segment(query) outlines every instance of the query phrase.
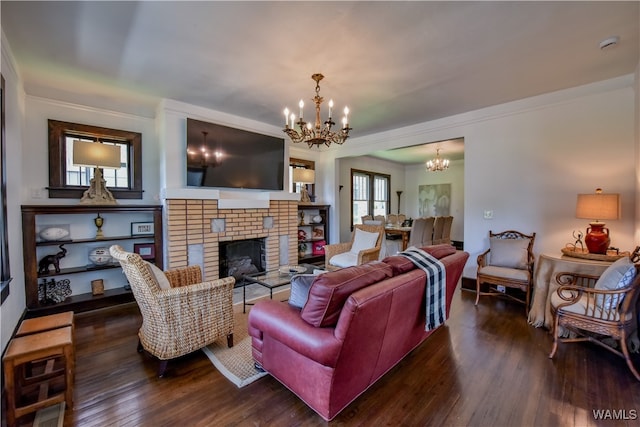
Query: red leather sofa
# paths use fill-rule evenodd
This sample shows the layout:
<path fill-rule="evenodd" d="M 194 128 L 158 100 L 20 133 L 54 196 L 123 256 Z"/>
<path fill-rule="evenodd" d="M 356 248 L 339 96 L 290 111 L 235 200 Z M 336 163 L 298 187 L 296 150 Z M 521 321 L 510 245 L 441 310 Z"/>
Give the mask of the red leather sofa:
<path fill-rule="evenodd" d="M 425 286 L 426 274 L 405 257 L 393 256 L 386 259 L 319 275 L 312 283 L 307 302 L 301 310 L 285 302 L 269 300 L 260 301 L 250 310 L 248 331 L 252 339 L 252 352 L 256 363 L 293 392 L 324 419 L 329 421 L 426 339 L 433 331 L 425 331 Z M 448 319 L 451 300 L 469 254 L 446 244 L 422 248 L 441 260 L 446 268 L 446 315 Z"/>

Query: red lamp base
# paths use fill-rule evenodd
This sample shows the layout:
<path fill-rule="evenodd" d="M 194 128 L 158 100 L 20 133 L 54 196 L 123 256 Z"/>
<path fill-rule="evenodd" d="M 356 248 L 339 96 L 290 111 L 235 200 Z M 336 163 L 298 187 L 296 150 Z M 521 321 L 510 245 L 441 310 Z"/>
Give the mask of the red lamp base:
<path fill-rule="evenodd" d="M 605 228 L 605 224 L 601 222 L 592 222 L 587 230 L 587 234 L 584 240 L 587 247 L 590 253 L 599 254 L 606 254 L 610 244 L 609 229 Z"/>

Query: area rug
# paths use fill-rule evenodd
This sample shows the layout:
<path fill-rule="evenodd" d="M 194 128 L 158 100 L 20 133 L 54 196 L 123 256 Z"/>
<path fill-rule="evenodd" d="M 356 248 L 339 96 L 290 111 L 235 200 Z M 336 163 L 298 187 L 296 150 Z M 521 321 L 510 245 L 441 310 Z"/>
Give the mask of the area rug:
<path fill-rule="evenodd" d="M 230 348 L 227 347 L 226 337 L 221 338 L 212 344 L 202 349 L 215 366 L 222 374 L 239 388 L 243 387 L 268 374 L 255 368 L 251 350 L 251 337 L 248 336 L 247 329 L 248 314 L 236 313 L 234 317 L 234 346 Z"/>

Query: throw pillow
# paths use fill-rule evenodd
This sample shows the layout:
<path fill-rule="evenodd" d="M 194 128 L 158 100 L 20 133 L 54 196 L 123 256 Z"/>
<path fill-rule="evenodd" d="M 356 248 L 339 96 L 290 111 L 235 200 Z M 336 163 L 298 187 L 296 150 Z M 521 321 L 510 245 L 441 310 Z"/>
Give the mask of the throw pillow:
<path fill-rule="evenodd" d="M 343 306 L 349 296 L 354 292 L 365 287 L 383 280 L 392 276 L 391 266 L 378 261 L 373 261 L 366 264 L 342 269 L 320 275 L 311 285 L 308 299 L 301 312 L 302 319 L 316 327 L 323 327 L 334 326 L 337 322 Z"/>
<path fill-rule="evenodd" d="M 163 271 L 153 264 L 147 261 L 144 261 L 148 267 L 152 275 L 156 280 L 159 286 L 162 290 L 170 289 L 171 287 L 170 283 L 167 278 Z"/>
<path fill-rule="evenodd" d="M 356 228 L 354 240 L 350 251 L 356 254 L 363 250 L 374 248 L 379 237 L 379 233 L 375 233 L 369 232 Z"/>
<path fill-rule="evenodd" d="M 490 240 L 490 260 L 489 264 L 495 266 L 508 268 L 527 269 L 529 239 L 503 239 L 492 237 Z"/>
<path fill-rule="evenodd" d="M 314 274 L 302 274 L 294 275 L 291 279 L 291 287 L 289 301 L 288 299 L 289 305 L 302 309 L 306 303 L 308 298 L 310 288 L 313 282 L 319 274 L 327 272 L 323 270 L 314 270 Z"/>
<path fill-rule="evenodd" d="M 622 257 L 609 266 L 602 274 L 594 286 L 595 289 L 606 290 L 618 290 L 630 285 L 634 278 L 636 273 L 636 270 L 634 265 L 628 257 Z M 619 297 L 619 295 L 607 295 L 604 299 L 600 298 L 596 299 L 596 304 L 607 310 L 617 306 Z"/>

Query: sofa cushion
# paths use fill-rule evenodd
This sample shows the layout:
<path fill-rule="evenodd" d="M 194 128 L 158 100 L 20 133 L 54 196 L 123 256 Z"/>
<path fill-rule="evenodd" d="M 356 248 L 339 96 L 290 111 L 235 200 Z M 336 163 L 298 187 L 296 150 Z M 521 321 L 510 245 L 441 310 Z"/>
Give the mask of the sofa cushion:
<path fill-rule="evenodd" d="M 417 267 L 408 258 L 400 255 L 395 255 L 384 258 L 382 261 L 392 267 L 393 275 L 394 276 L 405 273 L 412 270 Z M 441 259 L 452 254 L 456 253 L 456 249 L 454 246 L 447 244 L 441 244 L 437 245 L 433 245 L 422 247 L 421 250 L 425 251 L 437 259 Z"/>
<path fill-rule="evenodd" d="M 337 267 L 344 268 L 357 265 L 358 263 L 358 254 L 353 252 L 345 252 L 337 254 L 332 257 L 329 262 L 332 265 Z"/>
<path fill-rule="evenodd" d="M 507 268 L 526 269 L 528 260 L 528 247 L 530 240 L 528 239 L 504 239 L 493 237 L 490 240 L 490 265 Z"/>
<path fill-rule="evenodd" d="M 353 292 L 392 276 L 392 270 L 390 266 L 378 261 L 373 261 L 366 264 L 350 267 L 320 275 L 312 284 L 309 293 L 309 297 L 301 312 L 302 319 L 316 327 L 323 327 L 332 326 L 336 324 L 345 301 Z"/>

